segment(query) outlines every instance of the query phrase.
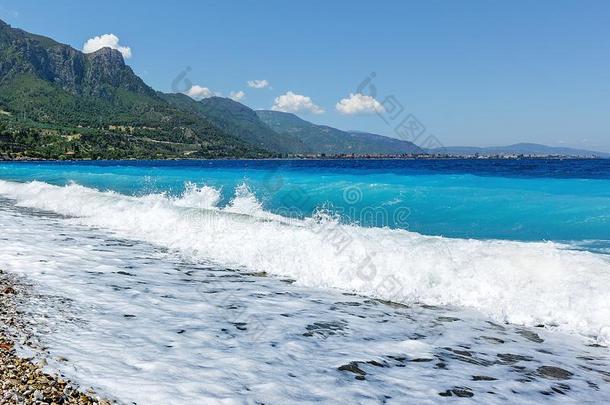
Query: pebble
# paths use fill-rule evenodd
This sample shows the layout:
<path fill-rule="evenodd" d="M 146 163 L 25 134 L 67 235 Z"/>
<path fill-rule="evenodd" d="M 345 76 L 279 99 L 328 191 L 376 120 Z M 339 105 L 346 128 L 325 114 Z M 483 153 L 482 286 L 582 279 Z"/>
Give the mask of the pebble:
<path fill-rule="evenodd" d="M 29 404 L 54 404 L 107 405 L 114 404 L 114 402 L 98 398 L 96 394 L 91 390 L 86 393 L 73 388 L 69 381 L 64 380 L 58 376 L 45 373 L 43 368 L 48 363 L 43 359 L 34 365 L 33 359 L 24 359 L 17 356 L 15 348 L 15 342 L 25 342 L 36 345 L 31 336 L 23 337 L 27 333 L 30 322 L 17 309 L 16 302 L 27 299 L 27 286 L 21 284 L 10 275 L 0 270 L 0 335 L 0 404 L 10 403 Z M 37 350 L 41 347 L 29 347 Z"/>
<path fill-rule="evenodd" d="M 542 366 L 537 369 L 539 374 L 545 378 L 549 379 L 564 380 L 569 379 L 574 375 L 571 372 L 561 368 L 552 366 Z"/>

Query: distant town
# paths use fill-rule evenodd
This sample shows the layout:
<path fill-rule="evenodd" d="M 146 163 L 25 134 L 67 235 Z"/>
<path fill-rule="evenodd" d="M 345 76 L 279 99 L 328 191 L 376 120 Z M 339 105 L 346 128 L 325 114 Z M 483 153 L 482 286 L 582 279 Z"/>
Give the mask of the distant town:
<path fill-rule="evenodd" d="M 588 155 L 582 155 L 578 154 L 574 155 L 548 154 L 451 154 L 429 153 L 427 154 L 337 154 L 333 155 L 323 154 L 296 154 L 287 156 L 286 158 L 299 159 L 401 159 L 424 160 L 447 159 L 470 159 L 491 160 L 495 159 L 502 160 L 537 159 L 606 159 L 609 157 L 594 154 Z"/>

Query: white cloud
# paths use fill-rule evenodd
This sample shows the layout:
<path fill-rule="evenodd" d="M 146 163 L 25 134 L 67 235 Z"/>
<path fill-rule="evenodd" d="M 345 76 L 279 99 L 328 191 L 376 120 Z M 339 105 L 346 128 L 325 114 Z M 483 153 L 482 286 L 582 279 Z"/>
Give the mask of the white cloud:
<path fill-rule="evenodd" d="M 251 88 L 260 89 L 265 88 L 269 86 L 269 82 L 268 81 L 263 79 L 264 80 L 253 80 L 247 81 L 247 85 Z"/>
<path fill-rule="evenodd" d="M 351 93 L 348 97 L 341 100 L 336 104 L 336 109 L 341 113 L 347 115 L 366 114 L 370 114 L 384 111 L 384 107 L 377 100 L 370 96 L 359 93 Z"/>
<path fill-rule="evenodd" d="M 208 88 L 197 85 L 193 85 L 189 90 L 185 92 L 185 94 L 196 100 L 199 100 L 217 95 L 217 94 L 212 91 Z"/>
<path fill-rule="evenodd" d="M 89 39 L 84 43 L 83 48 L 83 53 L 91 53 L 96 51 L 102 48 L 107 47 L 117 50 L 122 54 L 125 59 L 129 59 L 132 55 L 131 48 L 127 46 L 120 45 L 120 40 L 116 35 L 112 34 L 106 34 Z"/>
<path fill-rule="evenodd" d="M 230 94 L 230 98 L 235 101 L 239 101 L 245 98 L 245 93 L 242 91 L 238 91 L 236 92 L 231 92 Z"/>
<path fill-rule="evenodd" d="M 293 93 L 294 92 L 288 91 L 287 93 L 276 98 L 275 97 L 274 103 L 271 109 L 277 111 L 297 113 L 298 112 L 311 112 L 317 114 L 323 113 L 325 111 L 313 102 L 310 97 Z"/>

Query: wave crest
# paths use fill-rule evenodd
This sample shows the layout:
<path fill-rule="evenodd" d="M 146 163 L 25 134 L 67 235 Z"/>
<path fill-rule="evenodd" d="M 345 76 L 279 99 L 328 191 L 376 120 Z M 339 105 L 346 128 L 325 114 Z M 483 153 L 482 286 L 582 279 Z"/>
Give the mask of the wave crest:
<path fill-rule="evenodd" d="M 453 239 L 428 236 L 399 229 L 367 228 L 342 223 L 329 212 L 321 210 L 312 217 L 301 220 L 289 219 L 267 212 L 245 183 L 236 189 L 234 198 L 224 207 L 219 207 L 220 191 L 206 186 L 188 185 L 184 194 L 176 199 L 160 193 L 137 197 L 101 191 L 74 184 L 61 187 L 40 182 L 20 183 L 0 181 L 0 195 L 14 200 L 20 205 L 63 214 L 84 225 L 103 227 L 124 237 L 142 240 L 169 248 L 191 257 L 214 261 L 225 266 L 238 266 L 292 278 L 307 286 L 337 288 L 396 302 L 463 306 L 478 309 L 497 320 L 527 325 L 542 324 L 592 338 L 603 344 L 610 344 L 610 258 L 605 255 L 573 250 L 567 246 L 549 242 L 530 243 L 490 240 Z"/>

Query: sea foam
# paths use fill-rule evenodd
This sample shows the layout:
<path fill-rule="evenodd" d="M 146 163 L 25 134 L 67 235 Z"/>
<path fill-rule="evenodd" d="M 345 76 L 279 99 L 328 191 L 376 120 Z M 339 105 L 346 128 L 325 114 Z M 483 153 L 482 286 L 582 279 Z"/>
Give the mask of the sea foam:
<path fill-rule="evenodd" d="M 472 307 L 497 320 L 526 325 L 542 325 L 591 338 L 602 344 L 610 344 L 610 258 L 605 255 L 573 250 L 569 246 L 550 242 L 529 243 L 493 240 L 452 239 L 422 235 L 409 231 L 384 228 L 367 228 L 342 223 L 323 213 L 304 219 L 290 219 L 266 211 L 245 185 L 238 187 L 232 200 L 225 206 L 219 206 L 220 192 L 214 188 L 189 186 L 181 198 L 158 193 L 137 197 L 70 184 L 62 187 L 40 182 L 20 183 L 0 181 L 0 195 L 15 200 L 17 205 L 59 213 L 80 224 L 108 229 L 123 237 L 141 240 L 171 249 L 193 260 L 211 260 L 224 266 L 245 268 L 291 278 L 306 286 L 335 288 L 395 302 Z"/>

